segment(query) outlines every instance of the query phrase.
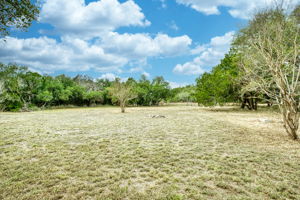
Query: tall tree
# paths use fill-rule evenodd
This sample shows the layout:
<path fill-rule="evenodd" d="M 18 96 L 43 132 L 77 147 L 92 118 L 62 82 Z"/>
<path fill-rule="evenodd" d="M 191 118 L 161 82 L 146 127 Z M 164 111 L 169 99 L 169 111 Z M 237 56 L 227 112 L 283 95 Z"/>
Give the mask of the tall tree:
<path fill-rule="evenodd" d="M 27 67 L 20 67 L 16 65 L 12 64 L 13 65 L 8 65 L 0 64 L 0 80 L 1 88 L 2 88 L 0 92 L 0 110 L 11 110 L 16 111 L 21 109 L 26 103 L 26 98 L 22 95 L 24 91 L 25 88 L 21 76 L 23 74 L 27 71 Z"/>
<path fill-rule="evenodd" d="M 297 131 L 299 126 L 300 90 L 299 77 L 300 79 L 300 38 L 299 34 L 300 28 L 295 17 L 291 15 L 287 15 L 282 8 L 274 8 L 259 12 L 250 22 L 248 26 L 240 31 L 234 43 L 236 48 L 241 54 L 241 66 L 247 79 L 251 82 L 252 87 L 262 92 L 278 104 L 280 108 L 283 118 L 284 126 L 289 136 L 294 139 L 298 139 Z"/>
<path fill-rule="evenodd" d="M 138 105 L 142 105 L 147 106 L 151 105 L 152 101 L 152 86 L 150 81 L 148 80 L 147 79 L 145 75 L 142 75 L 135 88 L 134 89 L 137 94 L 137 99 L 134 101 L 136 101 Z"/>
<path fill-rule="evenodd" d="M 158 76 L 154 78 L 152 82 L 152 94 L 151 92 L 152 98 L 151 105 L 157 105 L 162 101 L 166 100 L 169 94 L 170 89 L 169 84 L 167 81 L 166 82 L 162 76 Z"/>
<path fill-rule="evenodd" d="M 9 35 L 9 29 L 10 27 L 14 27 L 23 30 L 25 30 L 31 25 L 32 21 L 36 20 L 38 16 L 39 12 L 39 11 L 38 7 L 29 0 L 0 0 L 0 36 L 4 37 L 8 35 Z"/>
<path fill-rule="evenodd" d="M 240 89 L 239 82 L 239 77 L 240 75 L 237 63 L 237 55 L 231 51 L 230 53 L 225 55 L 225 58 L 221 60 L 221 63 L 213 68 L 211 72 L 202 74 L 196 81 L 197 83 L 196 97 L 199 104 L 207 105 L 209 106 L 218 104 L 222 104 L 228 102 L 234 102 L 238 101 Z"/>

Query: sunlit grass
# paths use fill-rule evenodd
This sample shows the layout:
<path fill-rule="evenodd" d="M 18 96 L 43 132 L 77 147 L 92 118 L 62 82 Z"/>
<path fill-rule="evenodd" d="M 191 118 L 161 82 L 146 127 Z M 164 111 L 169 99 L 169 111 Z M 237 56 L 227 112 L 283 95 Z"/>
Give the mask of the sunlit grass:
<path fill-rule="evenodd" d="M 126 114 L 121 114 L 119 108 L 104 108 L 55 110 L 25 113 L 0 113 L 0 199 L 300 199 L 300 143 L 288 139 L 281 125 L 279 115 L 272 112 L 247 112 L 218 110 L 218 112 L 191 106 L 173 106 L 171 107 L 139 108 L 128 108 Z M 157 114 L 166 116 L 166 118 L 152 118 L 148 116 Z M 261 117 L 271 119 L 272 123 L 260 122 Z"/>

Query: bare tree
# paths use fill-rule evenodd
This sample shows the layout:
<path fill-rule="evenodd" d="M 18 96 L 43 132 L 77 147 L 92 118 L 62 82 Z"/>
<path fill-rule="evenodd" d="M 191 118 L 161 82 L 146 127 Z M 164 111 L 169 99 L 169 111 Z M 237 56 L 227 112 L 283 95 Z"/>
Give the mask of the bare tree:
<path fill-rule="evenodd" d="M 254 88 L 265 94 L 279 105 L 283 118 L 284 126 L 289 136 L 293 139 L 298 139 L 297 131 L 299 126 L 299 110 L 300 106 L 299 102 L 300 92 L 299 82 L 300 74 L 300 42 L 299 31 L 300 27 L 297 23 L 295 18 L 284 13 L 284 10 L 280 8 L 276 8 L 272 9 L 266 10 L 258 13 L 245 29 L 241 30 L 235 41 L 237 51 L 241 56 L 241 65 L 250 84 Z"/>
<path fill-rule="evenodd" d="M 131 83 L 129 82 L 121 82 L 120 80 L 116 79 L 112 86 L 109 89 L 110 94 L 117 100 L 121 108 L 121 112 L 123 113 L 125 112 L 125 108 L 128 101 L 133 99 L 137 97 L 133 90 L 133 87 Z"/>

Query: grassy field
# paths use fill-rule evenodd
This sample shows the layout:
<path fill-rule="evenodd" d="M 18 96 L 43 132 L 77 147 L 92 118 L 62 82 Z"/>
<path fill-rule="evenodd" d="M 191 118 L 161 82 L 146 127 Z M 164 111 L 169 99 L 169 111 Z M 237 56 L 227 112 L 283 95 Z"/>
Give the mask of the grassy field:
<path fill-rule="evenodd" d="M 121 114 L 119 108 L 94 108 L 53 110 L 25 113 L 0 113 L 0 199 L 112 199 L 166 199 L 170 200 L 193 199 L 300 199 L 300 143 L 289 139 L 284 131 L 278 114 L 270 112 L 255 112 L 226 109 L 206 109 L 193 106 L 173 106 L 171 107 L 139 108 L 129 108 L 125 114 Z M 151 118 L 151 115 L 165 115 L 167 118 Z"/>

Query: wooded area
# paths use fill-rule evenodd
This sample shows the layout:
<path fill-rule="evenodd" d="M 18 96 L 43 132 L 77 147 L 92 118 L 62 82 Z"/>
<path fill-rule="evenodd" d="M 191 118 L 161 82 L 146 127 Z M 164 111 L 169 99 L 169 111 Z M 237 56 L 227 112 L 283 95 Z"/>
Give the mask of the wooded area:
<path fill-rule="evenodd" d="M 113 91 L 116 85 L 130 85 L 130 95 L 136 97 L 127 99 L 125 103 L 136 106 L 150 106 L 157 105 L 164 102 L 179 102 L 194 101 L 193 97 L 194 87 L 190 86 L 179 88 L 171 89 L 168 82 L 162 77 L 157 77 L 150 81 L 143 75 L 140 80 L 135 80 L 130 78 L 123 82 L 119 79 L 111 81 L 104 79 L 99 79 L 95 80 L 87 76 L 79 75 L 73 78 L 61 75 L 55 77 L 47 75 L 41 75 L 38 73 L 29 71 L 26 67 L 22 67 L 14 64 L 0 64 L 0 109 L 3 111 L 28 111 L 53 106 L 68 106 L 72 105 L 77 106 L 114 105 L 115 104 L 119 105 L 118 93 L 122 93 L 125 86 L 118 90 Z"/>

